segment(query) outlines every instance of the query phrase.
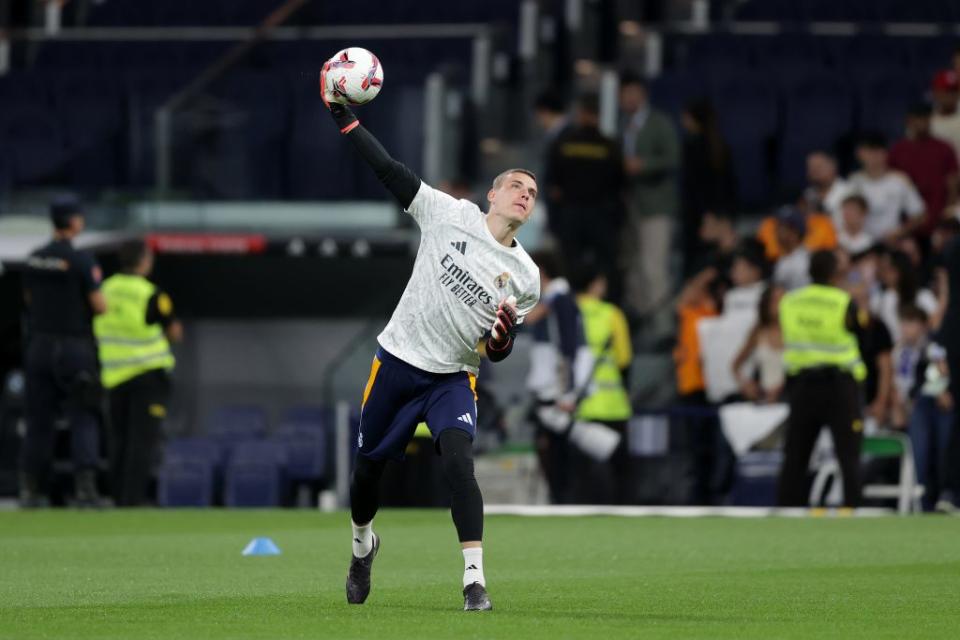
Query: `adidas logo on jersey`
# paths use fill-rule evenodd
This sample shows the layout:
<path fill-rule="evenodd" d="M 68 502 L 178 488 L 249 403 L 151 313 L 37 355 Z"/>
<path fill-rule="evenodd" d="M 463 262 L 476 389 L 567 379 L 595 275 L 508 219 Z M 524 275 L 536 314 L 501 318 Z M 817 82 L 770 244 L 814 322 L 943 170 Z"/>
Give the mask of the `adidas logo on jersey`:
<path fill-rule="evenodd" d="M 470 416 L 469 412 L 458 417 L 458 420 L 465 423 L 472 425 L 473 425 L 473 421 L 471 415 Z"/>
<path fill-rule="evenodd" d="M 466 241 L 461 241 L 457 242 L 450 242 L 451 246 L 453 247 L 463 255 L 465 255 L 466 245 Z"/>

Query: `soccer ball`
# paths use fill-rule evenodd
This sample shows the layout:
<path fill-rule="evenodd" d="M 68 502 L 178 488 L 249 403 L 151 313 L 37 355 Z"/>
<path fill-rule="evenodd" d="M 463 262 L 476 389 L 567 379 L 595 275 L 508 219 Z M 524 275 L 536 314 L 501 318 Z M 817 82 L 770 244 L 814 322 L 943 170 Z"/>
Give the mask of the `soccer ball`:
<path fill-rule="evenodd" d="M 383 68 L 378 59 L 373 53 L 363 48 L 355 47 L 350 47 L 339 52 L 329 60 L 330 66 L 326 73 L 326 89 L 335 94 L 348 104 L 355 105 L 361 105 L 369 102 L 377 96 L 381 89 L 383 81 Z"/>

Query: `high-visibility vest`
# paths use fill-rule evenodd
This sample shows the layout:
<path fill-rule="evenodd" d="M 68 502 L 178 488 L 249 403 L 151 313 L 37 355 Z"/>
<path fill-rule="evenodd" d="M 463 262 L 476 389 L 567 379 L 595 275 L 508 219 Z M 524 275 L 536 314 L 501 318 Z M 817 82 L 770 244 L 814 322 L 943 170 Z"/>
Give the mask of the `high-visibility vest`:
<path fill-rule="evenodd" d="M 579 405 L 577 416 L 585 420 L 616 421 L 628 420 L 632 413 L 629 397 L 624 385 L 620 369 L 614 357 L 615 352 L 612 338 L 615 315 L 622 312 L 614 305 L 592 297 L 581 296 L 576 300 L 581 313 L 586 341 L 595 359 L 595 366 L 591 382 L 590 393 Z"/>
<path fill-rule="evenodd" d="M 862 360 L 856 336 L 845 326 L 851 295 L 836 287 L 813 284 L 788 293 L 782 298 L 779 308 L 779 316 L 785 348 L 784 359 L 788 375 L 794 375 L 808 369 L 820 367 L 834 367 L 852 374 L 856 380 L 861 381 L 866 378 L 866 368 Z"/>
<path fill-rule="evenodd" d="M 102 288 L 108 310 L 94 319 L 94 332 L 98 342 L 102 383 L 105 388 L 112 388 L 148 371 L 159 369 L 169 370 L 174 367 L 175 361 L 163 329 L 160 324 L 146 324 L 148 302 L 156 292 L 156 286 L 141 275 L 117 274 L 104 281 Z"/>

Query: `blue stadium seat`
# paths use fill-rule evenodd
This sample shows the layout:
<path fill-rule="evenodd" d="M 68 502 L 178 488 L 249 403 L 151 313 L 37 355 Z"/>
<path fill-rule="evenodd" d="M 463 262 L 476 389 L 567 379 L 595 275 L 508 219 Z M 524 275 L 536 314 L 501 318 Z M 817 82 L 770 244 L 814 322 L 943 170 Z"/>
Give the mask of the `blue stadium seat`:
<path fill-rule="evenodd" d="M 311 91 L 302 96 L 295 103 L 286 152 L 287 182 L 285 192 L 288 197 L 295 199 L 347 199 L 355 195 L 353 189 L 357 166 L 355 162 L 342 160 L 346 158 L 355 158 L 355 153 L 350 144 L 337 130 L 316 94 Z"/>
<path fill-rule="evenodd" d="M 262 438 L 267 433 L 267 418 L 265 410 L 261 407 L 256 405 L 228 405 L 217 408 L 211 415 L 207 423 L 206 434 L 217 440 L 230 442 L 244 440 L 253 440 Z"/>
<path fill-rule="evenodd" d="M 279 506 L 285 491 L 285 467 L 287 460 L 287 446 L 281 442 L 259 441 L 238 443 L 234 448 L 225 472 L 224 505 L 231 507 L 260 507 Z"/>
<path fill-rule="evenodd" d="M 31 185 L 48 183 L 60 177 L 66 158 L 66 149 L 56 115 L 51 108 L 40 105 L 18 109 L 0 111 L 0 129 L 5 130 L 2 136 L 6 145 L 5 151 L 10 157 L 13 183 L 20 185 Z"/>
<path fill-rule="evenodd" d="M 215 440 L 203 437 L 194 437 L 190 438 L 179 438 L 168 441 L 164 447 L 163 462 L 196 461 L 209 463 L 216 469 L 222 465 L 223 449 Z"/>
<path fill-rule="evenodd" d="M 755 205 L 765 203 L 770 191 L 770 177 L 768 167 L 768 146 L 778 130 L 779 118 L 779 106 L 775 89 L 759 75 L 741 74 L 717 86 L 712 96 L 722 132 L 730 148 L 737 180 L 739 198 L 744 204 Z"/>
<path fill-rule="evenodd" d="M 839 75 L 820 72 L 808 74 L 794 80 L 786 95 L 784 129 L 779 156 L 779 173 L 781 186 L 789 190 L 799 189 L 805 182 L 805 157 L 811 151 L 817 149 L 834 150 L 840 138 L 852 132 L 853 100 L 848 81 Z"/>
<path fill-rule="evenodd" d="M 909 72 L 881 72 L 866 78 L 857 84 L 859 113 L 858 120 L 858 130 L 863 131 L 872 131 L 881 132 L 891 141 L 903 135 L 906 113 L 910 106 L 923 98 L 927 83 L 919 75 Z"/>
<path fill-rule="evenodd" d="M 327 467 L 329 432 L 327 428 L 328 412 L 320 407 L 300 407 L 289 410 L 285 413 L 278 428 L 271 438 L 287 447 L 286 473 L 289 480 L 296 482 L 313 482 L 321 479 L 327 474 Z"/>
<path fill-rule="evenodd" d="M 158 474 L 158 504 L 162 507 L 207 507 L 212 505 L 213 501 L 214 471 L 211 463 L 200 460 L 184 460 L 166 461 L 160 468 Z"/>

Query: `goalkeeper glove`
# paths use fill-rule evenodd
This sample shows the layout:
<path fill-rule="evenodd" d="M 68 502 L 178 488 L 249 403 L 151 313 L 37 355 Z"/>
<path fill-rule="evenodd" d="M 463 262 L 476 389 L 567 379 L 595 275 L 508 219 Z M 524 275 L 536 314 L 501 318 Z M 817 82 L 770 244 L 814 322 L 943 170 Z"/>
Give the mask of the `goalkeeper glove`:
<path fill-rule="evenodd" d="M 327 73 L 331 67 L 330 60 L 323 64 L 320 74 L 320 89 L 321 97 L 325 105 L 330 111 L 342 134 L 348 133 L 359 125 L 359 120 L 348 106 L 342 102 L 342 96 L 328 86 L 327 79 Z"/>
<path fill-rule="evenodd" d="M 515 305 L 516 300 L 512 295 L 499 303 L 497 311 L 497 316 L 491 328 L 491 336 L 488 342 L 488 349 L 496 351 L 501 351 L 507 348 L 515 335 L 518 317 Z"/>

